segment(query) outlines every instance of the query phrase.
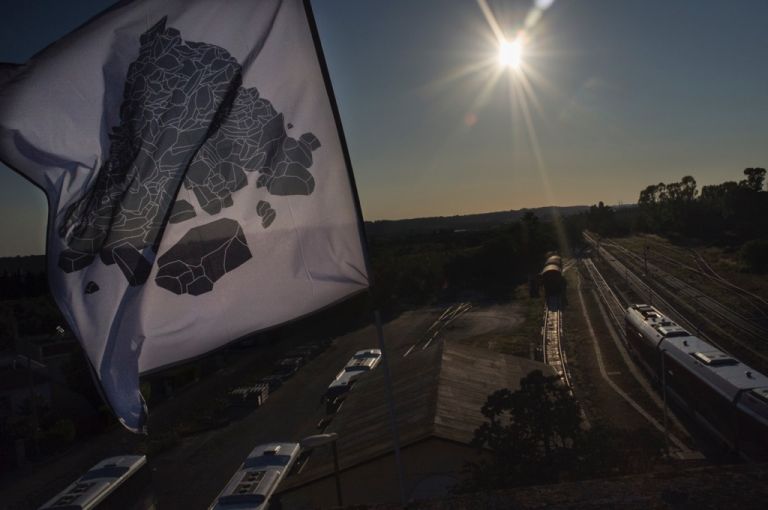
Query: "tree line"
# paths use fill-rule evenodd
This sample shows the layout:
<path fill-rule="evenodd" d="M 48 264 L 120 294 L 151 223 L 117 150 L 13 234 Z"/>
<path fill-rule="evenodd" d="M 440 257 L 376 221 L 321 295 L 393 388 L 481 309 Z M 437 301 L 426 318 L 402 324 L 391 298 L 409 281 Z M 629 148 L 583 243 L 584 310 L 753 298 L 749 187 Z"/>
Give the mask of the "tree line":
<path fill-rule="evenodd" d="M 640 191 L 636 207 L 613 208 L 601 202 L 592 206 L 584 213 L 569 218 L 569 223 L 580 228 L 586 228 L 602 235 L 614 237 L 640 233 L 658 234 L 673 239 L 685 239 L 707 244 L 740 248 L 740 255 L 747 269 L 755 271 L 768 271 L 768 190 L 766 186 L 766 169 L 751 166 L 743 171 L 744 178 L 699 188 L 694 177 L 689 175 L 676 182 L 651 184 Z"/>
<path fill-rule="evenodd" d="M 391 310 L 427 304 L 437 301 L 454 299 L 465 292 L 494 300 L 511 298 L 515 287 L 540 271 L 548 251 L 557 250 L 557 241 L 552 223 L 542 222 L 529 210 L 520 221 L 483 230 L 467 231 L 437 230 L 433 232 L 382 238 L 372 237 L 369 241 L 375 294 L 379 306 Z"/>
<path fill-rule="evenodd" d="M 715 185 L 703 186 L 699 192 L 696 181 L 692 176 L 685 176 L 679 182 L 663 183 L 648 186 L 640 192 L 638 203 L 640 213 L 638 229 L 664 234 L 681 235 L 709 241 L 742 243 L 765 235 L 768 230 L 768 194 L 764 189 L 766 172 L 765 168 L 748 168 L 743 171 L 745 178 L 739 181 L 728 181 Z"/>

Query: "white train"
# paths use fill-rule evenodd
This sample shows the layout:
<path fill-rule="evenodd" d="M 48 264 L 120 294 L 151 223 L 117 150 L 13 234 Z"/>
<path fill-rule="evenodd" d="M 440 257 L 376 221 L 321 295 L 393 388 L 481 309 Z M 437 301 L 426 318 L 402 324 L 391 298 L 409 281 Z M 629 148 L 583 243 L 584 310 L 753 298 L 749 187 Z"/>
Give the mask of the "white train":
<path fill-rule="evenodd" d="M 375 369 L 381 361 L 382 353 L 380 349 L 367 349 L 356 352 L 346 365 L 336 376 L 329 386 L 326 392 L 325 397 L 329 402 L 344 395 L 361 376 Z"/>
<path fill-rule="evenodd" d="M 105 509 L 147 510 L 155 508 L 155 500 L 151 485 L 151 478 L 145 455 L 125 455 L 105 459 L 98 463 L 63 491 L 43 505 L 40 510 L 84 510 Z"/>
<path fill-rule="evenodd" d="M 768 460 L 768 377 L 744 364 L 730 355 L 694 336 L 650 305 L 638 304 L 628 308 L 625 317 L 626 337 L 632 352 L 656 382 L 666 389 L 668 396 L 722 440 L 725 445 L 749 460 Z"/>
<path fill-rule="evenodd" d="M 209 508 L 213 510 L 262 510 L 267 508 L 270 498 L 280 483 L 296 462 L 300 452 L 300 445 L 296 443 L 271 443 L 258 446 L 252 451 Z"/>

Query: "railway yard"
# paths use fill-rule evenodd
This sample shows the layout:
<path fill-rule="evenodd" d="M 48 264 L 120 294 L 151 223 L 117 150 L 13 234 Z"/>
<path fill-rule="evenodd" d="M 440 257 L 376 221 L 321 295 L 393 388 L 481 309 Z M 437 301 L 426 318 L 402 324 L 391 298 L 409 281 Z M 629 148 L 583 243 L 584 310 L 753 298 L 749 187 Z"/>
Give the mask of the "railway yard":
<path fill-rule="evenodd" d="M 437 356 L 429 354 L 452 344 L 504 353 L 549 365 L 580 403 L 585 428 L 604 422 L 615 428 L 637 434 L 638 439 L 654 437 L 666 444 L 667 460 L 659 469 L 739 460 L 736 454 L 714 446 L 712 434 L 670 400 L 633 356 L 626 337 L 625 322 L 627 307 L 637 303 L 651 304 L 686 330 L 762 373 L 767 373 L 768 305 L 761 296 L 720 276 L 703 258 L 657 246 L 652 252 L 611 240 L 601 240 L 586 233 L 587 250 L 578 259 L 549 258 L 541 275 L 543 298 L 523 297 L 522 289 L 510 303 L 460 301 L 401 313 L 385 324 L 386 354 L 394 373 Z M 270 352 L 266 362 L 262 351 L 243 351 L 236 363 L 218 371 L 217 376 L 204 380 L 155 409 L 151 426 L 171 428 L 180 410 L 217 398 L 257 377 L 267 381 L 269 368 L 284 357 L 311 350 L 313 355 L 284 377 L 274 397 L 271 386 L 253 407 L 242 409 L 215 428 L 178 437 L 175 444 L 148 457 L 159 507 L 202 508 L 212 500 L 248 451 L 257 444 L 278 440 L 294 441 L 321 432 L 340 418 L 344 400 L 325 406 L 322 395 L 334 376 L 357 350 L 376 347 L 375 327 L 369 326 L 323 343 L 322 351 L 289 343 Z M 17 508 L 33 508 L 71 481 L 71 473 L 82 471 L 102 457 L 137 448 L 136 439 L 118 428 L 94 440 L 88 447 L 48 463 L 44 474 L 4 481 L 0 486 Z M 302 455 L 295 469 L 298 473 L 320 463 L 310 454 Z M 657 451 L 659 442 L 648 441 L 649 459 Z M 709 282 L 704 287 L 686 272 Z M 540 327 L 540 337 L 529 333 Z M 364 392 L 365 384 L 351 391 Z"/>
<path fill-rule="evenodd" d="M 750 368 L 766 373 L 766 308 L 763 299 L 753 292 L 739 287 L 718 275 L 700 255 L 687 254 L 691 260 L 698 260 L 698 265 L 682 269 L 708 276 L 709 289 L 680 274 L 682 263 L 656 248 L 650 257 L 646 248 L 639 253 L 611 240 L 600 240 L 588 233 L 584 235 L 590 249 L 576 264 L 577 271 L 563 272 L 568 287 L 564 294 L 570 305 L 565 311 L 561 350 L 568 362 L 564 372 L 570 375 L 568 382 L 584 408 L 587 419 L 608 420 L 619 427 L 652 429 L 664 435 L 671 458 L 691 460 L 709 458 L 716 461 L 733 460 L 736 456 L 733 451 L 726 452 L 713 434 L 679 404 L 670 401 L 628 351 L 624 322 L 627 307 L 635 303 L 651 303 L 682 327 L 714 348 L 731 355 Z M 545 344 L 553 344 L 550 328 L 544 327 Z M 714 286 L 720 292 L 710 293 Z M 559 359 L 553 366 L 559 367 Z"/>

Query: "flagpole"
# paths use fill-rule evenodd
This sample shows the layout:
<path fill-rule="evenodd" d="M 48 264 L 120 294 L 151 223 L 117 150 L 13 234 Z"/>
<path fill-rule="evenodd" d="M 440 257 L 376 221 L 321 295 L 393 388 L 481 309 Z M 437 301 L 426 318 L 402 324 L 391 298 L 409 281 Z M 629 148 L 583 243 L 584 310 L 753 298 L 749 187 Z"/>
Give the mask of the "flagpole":
<path fill-rule="evenodd" d="M 374 307 L 373 312 L 379 346 L 382 353 L 382 367 L 384 371 L 389 417 L 394 450 L 401 504 L 406 505 L 406 497 L 403 468 L 400 447 L 400 443 L 394 404 L 393 388 L 391 376 L 380 313 L 373 291 L 374 281 L 371 268 L 363 216 L 358 192 L 352 168 L 351 160 L 346 142 L 339 112 L 317 28 L 310 0 L 303 0 L 304 8 L 317 55 L 326 89 L 336 125 L 338 135 L 344 158 L 356 213 L 358 230 L 365 267 L 368 279 L 369 295 Z"/>
<path fill-rule="evenodd" d="M 394 406 L 394 400 L 390 369 L 388 361 L 388 356 L 385 345 L 382 324 L 380 314 L 377 306 L 374 312 L 374 316 L 379 344 L 379 347 L 382 353 L 382 369 L 384 370 L 390 422 L 390 427 L 393 438 L 395 459 L 398 472 L 398 480 L 401 502 L 404 507 L 406 504 L 406 497 L 403 468 L 400 447 L 399 431 L 398 431 Z"/>

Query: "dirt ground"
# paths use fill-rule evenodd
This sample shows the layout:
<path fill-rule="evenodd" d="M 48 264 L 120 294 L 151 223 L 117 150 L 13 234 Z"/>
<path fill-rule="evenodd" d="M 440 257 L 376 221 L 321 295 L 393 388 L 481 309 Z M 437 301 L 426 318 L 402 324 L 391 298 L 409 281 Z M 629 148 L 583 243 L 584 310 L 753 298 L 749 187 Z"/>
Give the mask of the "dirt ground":
<path fill-rule="evenodd" d="M 541 298 L 530 298 L 527 294 L 527 284 L 517 288 L 515 300 L 508 303 L 477 306 L 459 318 L 445 329 L 445 339 L 504 353 L 533 359 L 537 348 L 540 344 L 543 313 L 543 302 Z"/>
<path fill-rule="evenodd" d="M 620 340 L 612 323 L 608 322 L 601 311 L 599 299 L 590 282 L 577 271 L 566 273 L 567 282 L 567 306 L 564 312 L 564 334 L 563 345 L 576 396 L 590 422 L 604 421 L 615 427 L 631 431 L 643 429 L 664 436 L 660 429 L 664 422 L 663 410 L 658 404 L 658 396 L 645 390 L 638 377 L 643 377 L 636 366 L 630 366 L 620 350 Z M 670 418 L 669 425 L 670 437 L 674 436 L 686 449 L 694 449 L 693 441 L 679 424 Z"/>

